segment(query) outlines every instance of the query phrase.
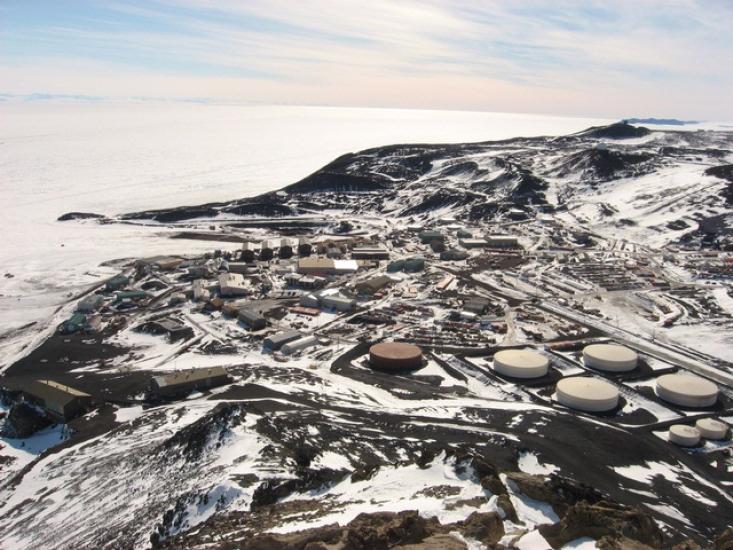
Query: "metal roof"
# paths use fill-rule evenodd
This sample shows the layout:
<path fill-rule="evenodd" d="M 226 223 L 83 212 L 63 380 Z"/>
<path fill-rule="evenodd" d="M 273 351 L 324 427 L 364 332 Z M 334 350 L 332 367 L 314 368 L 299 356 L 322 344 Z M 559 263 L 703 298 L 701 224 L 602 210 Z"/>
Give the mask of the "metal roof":
<path fill-rule="evenodd" d="M 154 376 L 153 379 L 159 387 L 165 387 L 185 384 L 206 379 L 224 376 L 228 376 L 227 370 L 222 367 L 212 367 L 210 368 L 195 369 L 183 371 L 178 371 L 162 375 Z"/>

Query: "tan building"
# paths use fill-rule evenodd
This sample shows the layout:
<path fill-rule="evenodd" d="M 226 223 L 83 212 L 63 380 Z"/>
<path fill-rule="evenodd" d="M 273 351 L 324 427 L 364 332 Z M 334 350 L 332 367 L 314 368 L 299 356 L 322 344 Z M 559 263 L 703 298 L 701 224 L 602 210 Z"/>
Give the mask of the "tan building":
<path fill-rule="evenodd" d="M 42 407 L 54 416 L 67 420 L 71 419 L 89 410 L 92 404 L 92 399 L 90 395 L 79 390 L 51 380 L 34 380 L 24 387 L 22 391 L 25 399 Z"/>

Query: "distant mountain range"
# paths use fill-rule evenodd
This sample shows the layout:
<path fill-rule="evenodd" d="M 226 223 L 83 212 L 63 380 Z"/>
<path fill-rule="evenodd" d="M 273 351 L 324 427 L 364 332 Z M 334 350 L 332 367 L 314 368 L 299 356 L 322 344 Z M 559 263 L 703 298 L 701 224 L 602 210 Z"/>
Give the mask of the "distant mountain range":
<path fill-rule="evenodd" d="M 632 118 L 624 120 L 630 124 L 645 124 L 660 125 L 681 126 L 686 125 L 697 124 L 701 122 L 693 120 L 686 121 L 677 119 L 644 118 L 643 118 Z"/>

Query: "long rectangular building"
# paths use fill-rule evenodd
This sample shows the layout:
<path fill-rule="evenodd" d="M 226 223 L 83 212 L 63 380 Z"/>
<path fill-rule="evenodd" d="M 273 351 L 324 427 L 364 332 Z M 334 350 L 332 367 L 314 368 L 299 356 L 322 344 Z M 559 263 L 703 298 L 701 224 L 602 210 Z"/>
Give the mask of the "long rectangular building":
<path fill-rule="evenodd" d="M 157 376 L 153 376 L 151 380 L 151 391 L 154 395 L 162 397 L 169 397 L 185 394 L 195 390 L 204 390 L 223 385 L 229 383 L 230 379 L 229 375 L 226 369 L 222 367 L 207 368 L 179 371 Z"/>
<path fill-rule="evenodd" d="M 53 416 L 66 420 L 71 419 L 89 410 L 92 404 L 92 398 L 89 394 L 66 385 L 50 380 L 35 380 L 23 387 L 22 392 L 25 399 L 43 408 Z"/>

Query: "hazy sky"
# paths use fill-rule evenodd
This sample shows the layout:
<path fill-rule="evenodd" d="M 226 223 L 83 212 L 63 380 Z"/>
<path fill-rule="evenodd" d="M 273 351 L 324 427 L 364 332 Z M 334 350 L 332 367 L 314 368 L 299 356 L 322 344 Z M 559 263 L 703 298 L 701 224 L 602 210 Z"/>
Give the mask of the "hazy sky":
<path fill-rule="evenodd" d="M 646 116 L 733 120 L 733 0 L 551 0 L 541 1 L 439 0 L 422 2 L 371 0 L 0 0 L 0 94 L 61 94 L 119 98 L 134 96 L 222 101 L 531 112 L 609 117 Z"/>

